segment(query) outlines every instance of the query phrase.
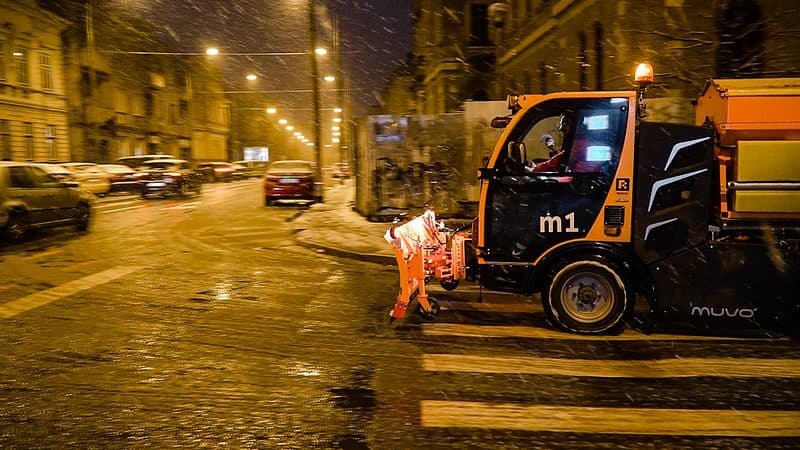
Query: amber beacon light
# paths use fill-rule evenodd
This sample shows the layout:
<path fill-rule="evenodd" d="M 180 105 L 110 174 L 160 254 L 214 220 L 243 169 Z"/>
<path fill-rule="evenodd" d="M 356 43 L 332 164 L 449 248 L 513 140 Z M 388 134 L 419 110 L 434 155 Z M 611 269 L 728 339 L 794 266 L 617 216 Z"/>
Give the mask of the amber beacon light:
<path fill-rule="evenodd" d="M 634 82 L 638 84 L 648 84 L 654 82 L 653 68 L 651 64 L 645 63 L 641 63 L 636 67 L 634 78 Z"/>

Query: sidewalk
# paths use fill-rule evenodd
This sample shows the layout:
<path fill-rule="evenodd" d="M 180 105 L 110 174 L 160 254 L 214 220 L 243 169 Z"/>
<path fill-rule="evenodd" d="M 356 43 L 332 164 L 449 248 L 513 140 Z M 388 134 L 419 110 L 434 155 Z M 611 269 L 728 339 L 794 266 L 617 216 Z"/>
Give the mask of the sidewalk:
<path fill-rule="evenodd" d="M 303 212 L 291 222 L 295 229 L 295 240 L 301 245 L 309 248 L 320 249 L 329 254 L 383 264 L 396 264 L 394 254 L 389 244 L 384 238 L 384 233 L 393 225 L 389 223 L 372 223 L 351 208 L 355 197 L 354 179 L 345 179 L 343 185 L 336 184 L 325 191 L 324 203 L 313 204 L 309 209 Z"/>

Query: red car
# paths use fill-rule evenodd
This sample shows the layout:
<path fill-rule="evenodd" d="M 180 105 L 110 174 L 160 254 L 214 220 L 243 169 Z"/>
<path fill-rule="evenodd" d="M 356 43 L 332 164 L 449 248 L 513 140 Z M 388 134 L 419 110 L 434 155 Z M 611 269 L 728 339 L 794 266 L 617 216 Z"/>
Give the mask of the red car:
<path fill-rule="evenodd" d="M 314 192 L 315 184 L 314 170 L 312 165 L 309 161 L 294 160 L 274 161 L 265 173 L 264 182 L 264 193 L 265 205 L 269 206 L 275 200 L 291 199 L 306 200 L 313 202 L 315 198 Z"/>

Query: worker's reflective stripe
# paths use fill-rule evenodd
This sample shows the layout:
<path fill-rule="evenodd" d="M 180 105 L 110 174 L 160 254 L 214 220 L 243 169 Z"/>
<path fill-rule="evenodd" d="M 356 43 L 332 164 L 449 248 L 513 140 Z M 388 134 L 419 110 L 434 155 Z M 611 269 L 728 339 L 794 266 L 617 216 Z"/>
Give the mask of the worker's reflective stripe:
<path fill-rule="evenodd" d="M 9 318 L 27 311 L 47 304 L 60 299 L 111 281 L 124 276 L 128 275 L 143 268 L 139 266 L 120 266 L 81 278 L 50 289 L 29 295 L 6 303 L 0 304 L 0 319 Z"/>
<path fill-rule="evenodd" d="M 717 337 L 664 334 L 645 334 L 629 330 L 619 335 L 580 335 L 542 328 L 523 326 L 491 326 L 460 324 L 422 324 L 423 334 L 431 336 L 489 337 L 511 338 L 548 339 L 598 341 L 646 341 L 650 340 L 677 341 L 714 341 L 723 340 L 727 341 L 744 339 L 733 337 Z M 772 338 L 764 340 L 786 340 L 785 338 L 777 339 Z M 753 341 L 753 338 L 747 338 L 746 341 Z"/>
<path fill-rule="evenodd" d="M 494 357 L 451 354 L 423 354 L 423 370 L 434 371 L 484 373 L 502 373 L 548 375 L 620 378 L 671 378 L 694 377 L 751 377 L 800 378 L 800 360 L 794 359 L 720 358 L 683 358 L 644 360 L 598 360 L 555 358 L 515 357 Z"/>
<path fill-rule="evenodd" d="M 800 437 L 800 411 L 735 410 L 731 409 L 715 410 L 591 407 L 553 406 L 505 404 L 495 404 L 479 402 L 441 401 L 426 400 L 421 402 L 421 424 L 427 427 L 445 427 L 586 433 L 596 433 L 634 435 L 732 436 L 753 437 Z"/>

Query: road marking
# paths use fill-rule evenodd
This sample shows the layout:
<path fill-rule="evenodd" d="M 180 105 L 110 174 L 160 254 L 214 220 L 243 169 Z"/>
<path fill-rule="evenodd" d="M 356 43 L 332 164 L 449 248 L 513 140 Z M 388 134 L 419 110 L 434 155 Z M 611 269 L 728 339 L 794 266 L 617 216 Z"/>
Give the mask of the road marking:
<path fill-rule="evenodd" d="M 142 269 L 142 266 L 120 266 L 87 276 L 44 291 L 38 292 L 15 300 L 0 304 L 0 319 L 7 319 L 27 311 L 50 303 L 63 298 L 94 287 L 99 285 L 104 284 Z"/>
<path fill-rule="evenodd" d="M 423 334 L 431 336 L 446 336 L 500 338 L 558 339 L 563 340 L 606 341 L 655 341 L 659 340 L 670 341 L 731 341 L 742 340 L 744 338 L 730 337 L 704 336 L 661 334 L 653 334 L 649 335 L 626 329 L 621 335 L 581 335 L 542 328 L 521 326 L 493 326 L 458 324 L 422 324 Z M 771 338 L 760 339 L 754 338 L 747 338 L 743 340 L 755 341 L 760 340 L 786 340 L 786 338 L 775 339 Z"/>
<path fill-rule="evenodd" d="M 64 251 L 60 249 L 52 249 L 50 250 L 49 250 L 33 254 L 25 257 L 27 259 L 36 259 L 61 253 Z"/>
<path fill-rule="evenodd" d="M 645 360 L 597 360 L 554 358 L 514 357 L 491 357 L 451 354 L 423 354 L 423 369 L 429 371 L 452 372 L 495 373 L 576 376 L 611 378 L 677 378 L 710 376 L 719 377 L 753 377 L 800 378 L 800 360 L 794 359 L 720 358 L 684 358 Z"/>
<path fill-rule="evenodd" d="M 513 404 L 495 404 L 491 403 L 423 400 L 421 404 L 421 423 L 427 427 L 443 427 L 586 433 L 601 433 L 610 434 L 765 437 L 800 437 L 800 411 L 729 410 L 708 410 L 555 406 L 524 406 Z"/>
<path fill-rule="evenodd" d="M 128 210 L 135 209 L 143 208 L 145 206 L 143 205 L 139 205 L 137 206 L 127 207 L 104 211 L 99 211 L 102 213 L 110 213 Z"/>
<path fill-rule="evenodd" d="M 181 204 L 173 206 L 166 207 L 159 209 L 162 211 L 181 209 L 183 210 L 188 209 L 196 208 L 201 203 L 199 202 L 191 202 L 193 203 L 189 203 Z"/>
<path fill-rule="evenodd" d="M 543 312 L 543 308 L 541 304 L 537 303 L 483 303 L 456 301 L 438 300 L 442 310 L 461 311 L 491 312 L 496 313 L 539 313 Z"/>
<path fill-rule="evenodd" d="M 111 202 L 103 204 L 99 204 L 95 206 L 97 208 L 95 209 L 100 209 L 109 207 L 113 207 L 134 204 L 140 204 L 142 203 L 140 199 L 136 199 L 136 200 L 129 201 Z"/>

